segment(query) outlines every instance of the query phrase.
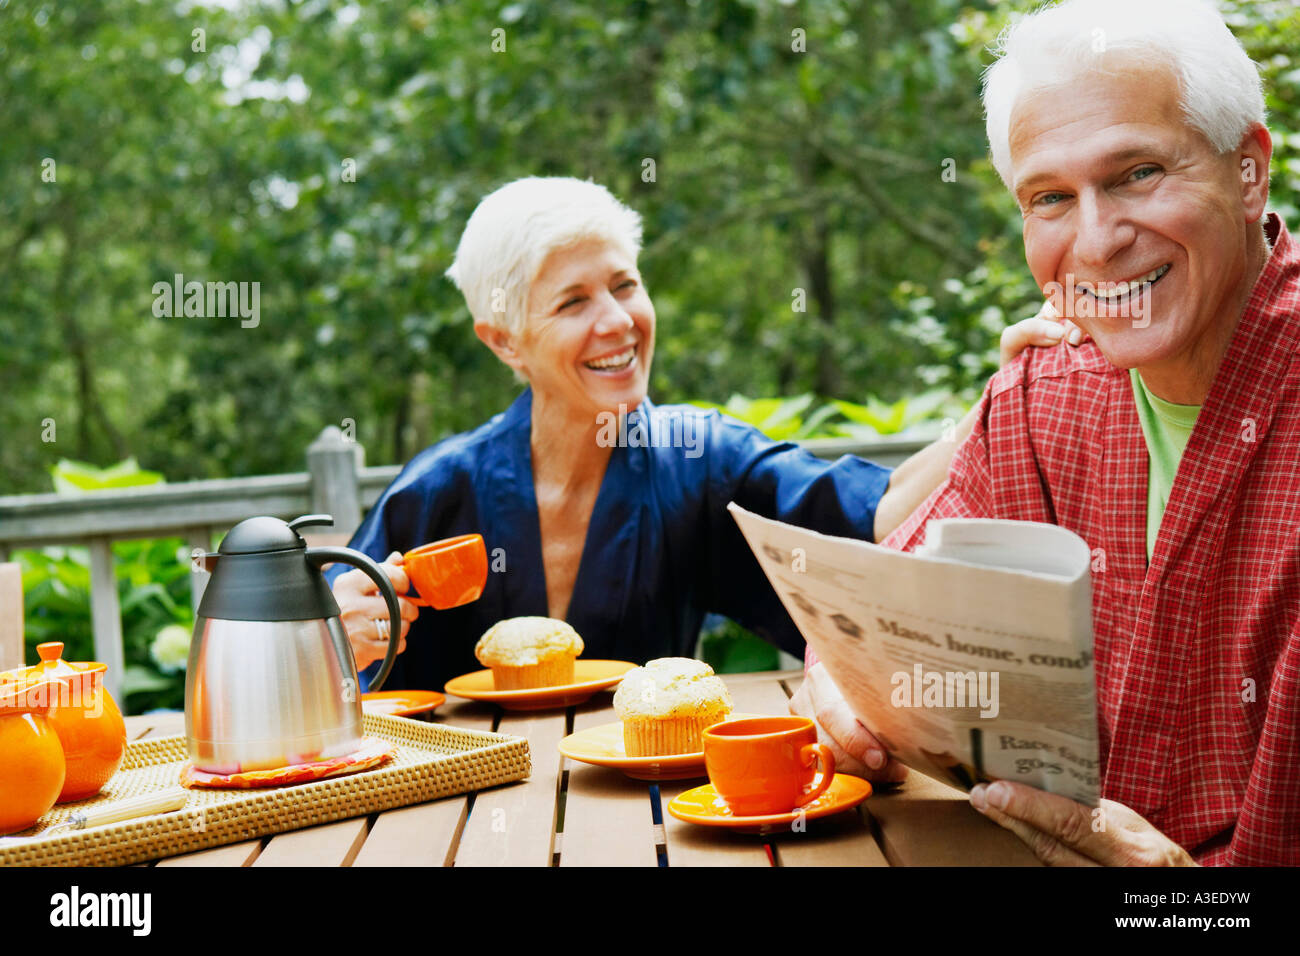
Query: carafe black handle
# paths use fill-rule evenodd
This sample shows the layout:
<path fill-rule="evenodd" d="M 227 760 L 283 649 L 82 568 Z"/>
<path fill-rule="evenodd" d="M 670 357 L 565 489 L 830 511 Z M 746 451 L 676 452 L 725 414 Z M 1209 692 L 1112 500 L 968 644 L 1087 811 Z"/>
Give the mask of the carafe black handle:
<path fill-rule="evenodd" d="M 379 587 L 384 596 L 389 612 L 389 638 L 387 652 L 380 669 L 370 684 L 369 691 L 376 691 L 380 689 L 390 672 L 400 644 L 401 626 L 401 614 L 396 592 L 387 576 L 375 561 L 363 553 L 347 547 L 318 547 L 308 549 L 306 553 L 308 562 L 318 570 L 325 564 L 335 562 L 350 564 L 365 572 Z"/>

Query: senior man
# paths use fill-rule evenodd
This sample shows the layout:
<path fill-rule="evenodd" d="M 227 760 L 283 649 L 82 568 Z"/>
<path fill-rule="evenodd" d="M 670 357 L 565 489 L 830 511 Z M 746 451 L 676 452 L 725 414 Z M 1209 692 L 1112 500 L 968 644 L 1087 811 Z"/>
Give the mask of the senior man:
<path fill-rule="evenodd" d="M 1277 216 L 1265 214 L 1271 146 L 1257 71 L 1214 8 L 1197 0 L 1072 0 L 1025 18 L 1004 38 L 1001 57 L 987 74 L 984 97 L 993 162 L 1021 208 L 1026 259 L 1037 283 L 1094 340 L 1078 348 L 1031 349 L 994 376 L 985 391 L 976 428 L 954 457 L 947 481 L 885 543 L 908 551 L 922 542 L 926 521 L 953 515 L 1056 522 L 1080 534 L 1093 550 L 1094 616 L 1103 813 L 1020 784 L 999 782 L 972 791 L 974 808 L 1015 833 L 1049 864 L 1300 864 L 1300 362 L 1300 251 Z M 824 735 L 874 779 L 896 780 L 901 771 L 851 713 L 821 665 L 814 663 L 791 708 L 819 718 Z"/>

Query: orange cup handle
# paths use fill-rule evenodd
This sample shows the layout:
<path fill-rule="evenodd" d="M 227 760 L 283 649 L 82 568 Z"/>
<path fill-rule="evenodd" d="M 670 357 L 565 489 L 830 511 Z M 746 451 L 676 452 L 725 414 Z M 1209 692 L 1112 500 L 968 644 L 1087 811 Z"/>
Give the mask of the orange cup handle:
<path fill-rule="evenodd" d="M 820 760 L 822 771 L 822 778 L 820 783 L 809 792 L 804 795 L 797 807 L 804 807 L 818 799 L 832 784 L 835 773 L 835 760 L 833 754 L 826 745 L 819 743 L 805 745 L 801 751 L 801 758 L 805 766 L 811 766 L 816 760 Z"/>
<path fill-rule="evenodd" d="M 410 593 L 399 595 L 399 598 L 406 600 L 419 607 L 430 607 L 431 605 L 428 601 L 420 597 L 413 591 Z M 398 567 L 404 568 L 404 556 L 400 556 L 391 563 Z"/>

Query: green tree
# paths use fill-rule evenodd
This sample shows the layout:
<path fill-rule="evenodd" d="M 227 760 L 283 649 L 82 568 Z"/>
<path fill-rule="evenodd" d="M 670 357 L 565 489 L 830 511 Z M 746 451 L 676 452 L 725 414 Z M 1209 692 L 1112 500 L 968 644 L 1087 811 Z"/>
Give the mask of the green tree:
<path fill-rule="evenodd" d="M 0 260 L 0 492 L 45 491 L 48 469 L 61 456 L 107 464 L 130 455 L 173 480 L 301 470 L 304 448 L 324 424 L 352 421 L 372 463 L 401 461 L 435 439 L 476 425 L 508 403 L 516 386 L 473 335 L 463 300 L 443 275 L 469 213 L 485 192 L 518 175 L 561 174 L 596 178 L 644 214 L 647 244 L 641 260 L 660 320 L 654 392 L 659 400 L 812 393 L 822 400 L 900 399 L 939 384 L 972 398 L 988 375 L 999 328 L 1034 311 L 1039 297 L 1023 263 L 1017 212 L 987 162 L 978 90 L 988 45 L 1022 4 L 929 0 L 632 2 L 614 5 L 578 0 L 443 3 L 252 2 L 233 8 L 111 0 L 82 5 L 16 0 L 0 8 L 0 87 L 7 127 L 0 144 Z M 1266 75 L 1276 151 L 1273 206 L 1297 222 L 1300 15 L 1289 1 L 1232 2 L 1224 9 Z M 154 284 L 181 273 L 187 280 L 259 283 L 260 323 L 245 329 L 237 318 L 157 317 L 152 310 Z"/>

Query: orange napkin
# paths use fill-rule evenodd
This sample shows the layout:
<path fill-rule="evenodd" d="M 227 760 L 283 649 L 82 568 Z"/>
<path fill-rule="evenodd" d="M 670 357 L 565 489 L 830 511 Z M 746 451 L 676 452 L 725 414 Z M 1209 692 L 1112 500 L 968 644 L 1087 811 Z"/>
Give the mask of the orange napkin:
<path fill-rule="evenodd" d="M 395 750 L 395 744 L 383 739 L 366 737 L 359 749 L 350 754 L 326 760 L 288 766 L 275 769 L 240 772 L 229 774 L 215 774 L 195 769 L 191 763 L 186 763 L 180 774 L 180 783 L 188 788 L 239 789 L 268 788 L 303 783 L 367 770 L 386 762 Z"/>

